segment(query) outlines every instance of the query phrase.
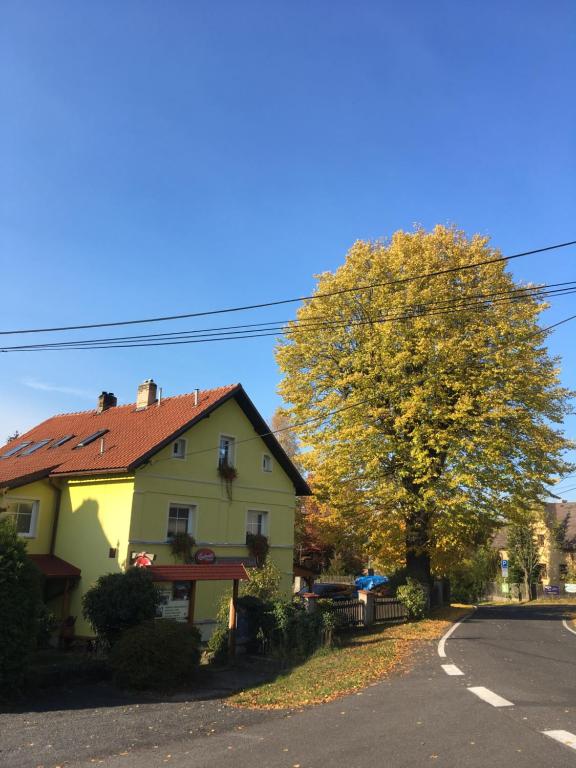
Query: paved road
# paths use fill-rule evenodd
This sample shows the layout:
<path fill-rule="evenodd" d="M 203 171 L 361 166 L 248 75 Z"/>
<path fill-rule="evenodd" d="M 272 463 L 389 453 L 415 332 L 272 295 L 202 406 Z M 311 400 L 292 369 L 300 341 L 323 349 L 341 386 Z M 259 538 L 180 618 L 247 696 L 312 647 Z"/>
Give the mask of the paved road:
<path fill-rule="evenodd" d="M 174 766 L 178 768 L 227 768 L 295 768 L 418 768 L 429 765 L 447 768 L 525 767 L 576 768 L 576 751 L 541 732 L 546 731 L 576 732 L 576 637 L 563 627 L 560 608 L 525 607 L 482 608 L 470 619 L 459 626 L 445 644 L 446 658 L 440 658 L 435 645 L 430 645 L 413 671 L 372 686 L 361 693 L 327 705 L 283 715 L 263 713 L 241 716 L 224 708 L 211 735 L 196 731 L 198 714 L 192 705 L 179 719 L 179 728 L 156 733 L 154 744 L 140 742 L 118 754 L 112 754 L 103 737 L 98 756 L 58 761 L 58 765 L 87 767 L 99 764 L 111 768 Z M 488 689 L 490 704 L 470 691 L 469 687 Z M 449 676 L 441 665 L 454 665 L 462 675 Z M 505 699 L 507 706 L 493 706 L 495 695 Z M 51 768 L 55 764 L 47 760 L 29 764 Z"/>

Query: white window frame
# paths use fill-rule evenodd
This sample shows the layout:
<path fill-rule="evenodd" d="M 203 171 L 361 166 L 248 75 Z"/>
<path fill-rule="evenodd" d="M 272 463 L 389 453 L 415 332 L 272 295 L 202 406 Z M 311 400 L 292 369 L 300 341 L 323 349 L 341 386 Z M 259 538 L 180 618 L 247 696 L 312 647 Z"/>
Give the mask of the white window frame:
<path fill-rule="evenodd" d="M 18 535 L 23 538 L 35 538 L 36 536 L 37 525 L 39 510 L 39 499 L 34 499 L 15 497 L 5 497 L 4 502 L 7 504 L 18 504 L 23 503 L 32 505 L 32 511 L 29 530 L 27 533 L 22 532 L 18 532 Z M 0 513 L 0 517 L 5 518 L 11 518 L 15 516 L 7 510 Z"/>
<path fill-rule="evenodd" d="M 168 541 L 171 537 L 169 532 L 170 522 L 170 512 L 173 507 L 177 507 L 181 509 L 187 508 L 189 511 L 186 534 L 187 533 L 193 536 L 196 528 L 196 522 L 198 511 L 198 505 L 193 502 L 185 502 L 172 500 L 168 504 L 166 523 L 166 538 Z"/>
<path fill-rule="evenodd" d="M 271 454 L 267 453 L 262 453 L 262 471 L 266 473 L 271 473 L 273 470 L 273 459 Z M 266 464 L 268 463 L 268 469 Z"/>
<path fill-rule="evenodd" d="M 237 458 L 236 454 L 237 440 L 235 436 L 228 434 L 221 433 L 219 436 L 218 449 L 217 461 L 217 465 L 220 466 L 221 460 L 221 450 L 222 440 L 226 439 L 232 441 L 231 462 L 229 459 L 229 466 L 233 467 L 237 467 Z"/>
<path fill-rule="evenodd" d="M 184 460 L 186 458 L 187 448 L 187 440 L 184 438 L 177 438 L 171 445 L 171 458 L 180 460 Z M 175 452 L 175 446 L 181 446 L 181 452 Z"/>
<path fill-rule="evenodd" d="M 249 526 L 250 516 L 253 515 L 263 515 L 260 535 L 262 535 L 268 538 L 269 536 L 269 510 L 255 509 L 249 508 L 246 513 L 245 530 L 246 534 L 251 533 L 257 533 L 257 531 L 253 531 Z"/>

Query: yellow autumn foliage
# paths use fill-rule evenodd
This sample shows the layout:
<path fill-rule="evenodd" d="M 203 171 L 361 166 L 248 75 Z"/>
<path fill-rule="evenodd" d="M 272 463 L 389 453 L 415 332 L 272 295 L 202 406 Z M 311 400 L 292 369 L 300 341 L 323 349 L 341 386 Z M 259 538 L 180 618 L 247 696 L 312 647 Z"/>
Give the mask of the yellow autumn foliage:
<path fill-rule="evenodd" d="M 280 388 L 292 423 L 308 422 L 299 429 L 302 462 L 313 474 L 319 500 L 330 510 L 326 524 L 361 542 L 367 554 L 385 565 L 407 559 L 414 573 L 425 576 L 431 562 L 438 572 L 446 571 L 465 549 L 485 540 L 496 524 L 531 505 L 554 475 L 568 471 L 561 452 L 569 446 L 558 426 L 570 409 L 570 393 L 559 385 L 558 363 L 548 355 L 537 320 L 545 305 L 524 286 L 516 284 L 502 262 L 459 269 L 501 256 L 481 235 L 468 238 L 457 228 L 438 226 L 431 231 L 396 232 L 388 242 L 355 242 L 340 269 L 319 275 L 314 298 L 305 301 L 277 349 L 277 361 L 284 375 Z M 428 273 L 459 268 L 431 278 Z"/>

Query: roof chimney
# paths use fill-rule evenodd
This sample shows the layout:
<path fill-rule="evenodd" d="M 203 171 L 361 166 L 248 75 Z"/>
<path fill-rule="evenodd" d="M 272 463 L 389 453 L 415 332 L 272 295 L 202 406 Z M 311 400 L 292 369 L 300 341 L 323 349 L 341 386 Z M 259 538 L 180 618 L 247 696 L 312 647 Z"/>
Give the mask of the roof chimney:
<path fill-rule="evenodd" d="M 136 405 L 136 410 L 141 410 L 145 409 L 156 401 L 157 397 L 157 386 L 153 379 L 148 379 L 138 386 Z"/>
<path fill-rule="evenodd" d="M 117 399 L 113 393 L 104 391 L 99 395 L 98 402 L 97 412 L 100 413 L 108 409 L 117 405 Z"/>

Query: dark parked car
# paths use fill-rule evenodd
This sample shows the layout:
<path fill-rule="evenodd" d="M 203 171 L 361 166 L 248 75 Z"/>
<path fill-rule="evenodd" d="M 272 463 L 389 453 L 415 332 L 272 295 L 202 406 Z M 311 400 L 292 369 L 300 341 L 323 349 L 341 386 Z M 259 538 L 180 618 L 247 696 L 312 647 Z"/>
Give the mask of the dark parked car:
<path fill-rule="evenodd" d="M 315 583 L 312 588 L 312 593 L 317 595 L 321 598 L 330 599 L 349 599 L 355 596 L 355 585 L 338 583 L 321 583 Z M 296 593 L 298 597 L 311 592 L 306 586 Z"/>

